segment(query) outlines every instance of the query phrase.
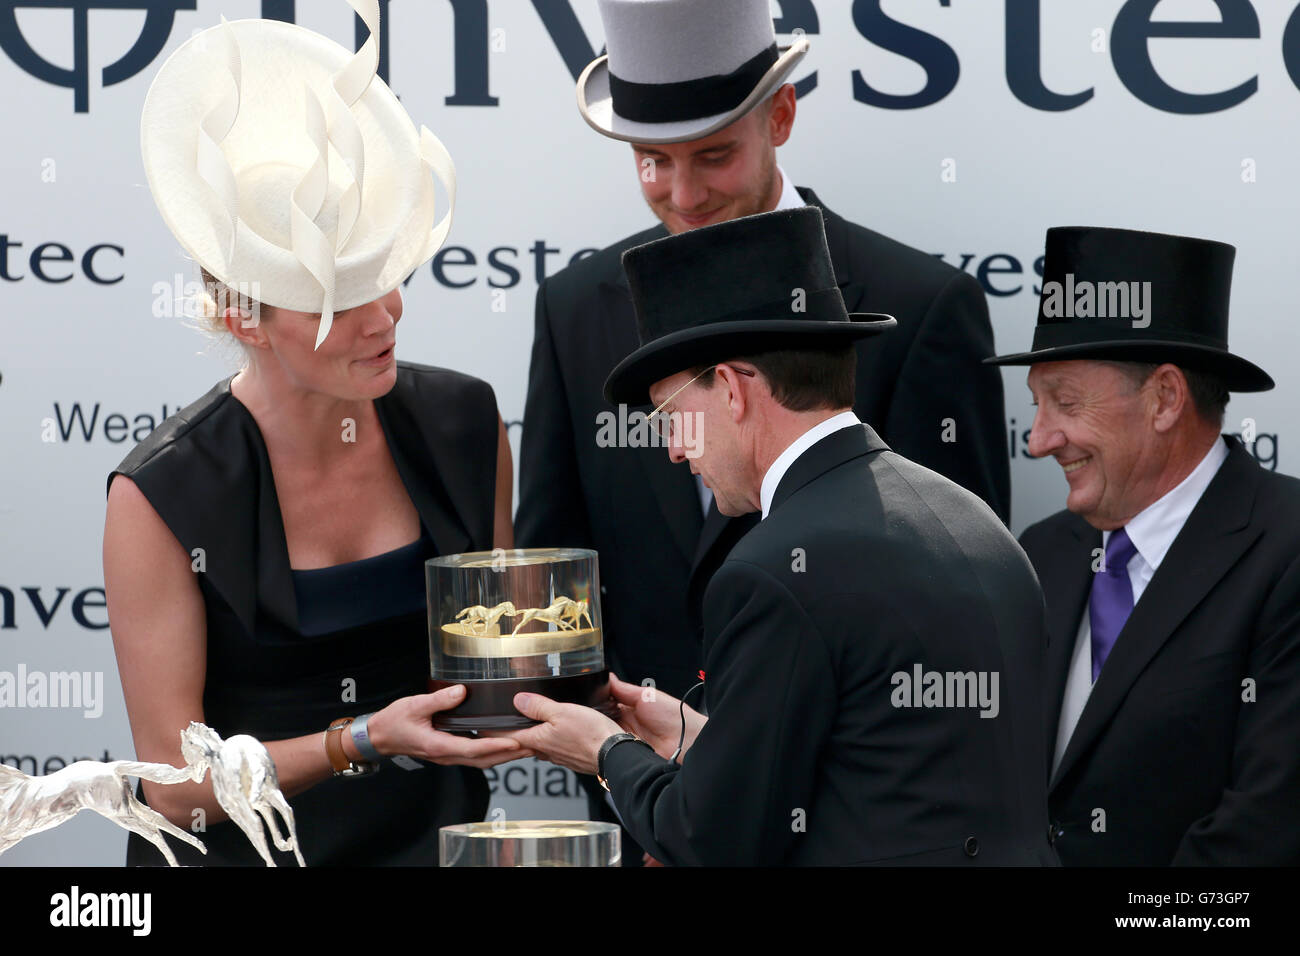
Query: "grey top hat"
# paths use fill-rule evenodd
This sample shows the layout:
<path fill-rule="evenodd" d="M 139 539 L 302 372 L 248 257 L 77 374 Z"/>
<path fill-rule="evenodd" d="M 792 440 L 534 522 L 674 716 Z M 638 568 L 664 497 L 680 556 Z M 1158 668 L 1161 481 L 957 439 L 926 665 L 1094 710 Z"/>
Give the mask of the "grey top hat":
<path fill-rule="evenodd" d="M 577 102 L 583 118 L 597 131 L 612 138 L 635 143 L 660 144 L 689 141 L 706 137 L 737 121 L 783 85 L 810 47 L 802 35 L 789 47 L 778 48 L 768 0 L 598 0 L 606 33 L 608 54 L 590 63 L 577 82 Z"/>

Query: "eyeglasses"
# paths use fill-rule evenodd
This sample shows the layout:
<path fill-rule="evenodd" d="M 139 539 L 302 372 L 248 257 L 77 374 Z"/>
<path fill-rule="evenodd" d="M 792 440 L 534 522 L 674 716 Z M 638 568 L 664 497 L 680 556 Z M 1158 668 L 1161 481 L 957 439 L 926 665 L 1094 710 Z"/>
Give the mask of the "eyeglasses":
<path fill-rule="evenodd" d="M 680 393 L 704 376 L 715 370 L 724 362 L 704 369 L 704 370 L 678 389 L 648 415 L 647 420 L 664 441 L 671 445 L 680 421 L 680 415 L 676 412 L 667 413 L 663 411 Z M 754 370 L 749 370 L 725 363 L 736 372 L 751 378 L 756 374 Z"/>

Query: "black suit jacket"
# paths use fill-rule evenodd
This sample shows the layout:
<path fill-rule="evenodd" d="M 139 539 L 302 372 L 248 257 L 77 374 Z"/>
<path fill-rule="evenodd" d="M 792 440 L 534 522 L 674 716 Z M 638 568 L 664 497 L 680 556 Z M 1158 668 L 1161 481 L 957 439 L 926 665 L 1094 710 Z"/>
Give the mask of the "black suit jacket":
<path fill-rule="evenodd" d="M 1227 438 L 1231 452 L 1187 520 L 1128 619 L 1102 669 L 1049 787 L 1049 802 L 1059 855 L 1064 865 L 1300 864 L 1300 481 L 1263 470 L 1235 439 Z M 1045 687 L 1047 748 L 1052 754 L 1071 652 L 1091 585 L 1094 549 L 1101 547 L 1102 533 L 1065 510 L 1026 530 L 1021 540 L 1038 573 L 1046 600 L 1050 639 Z M 1254 681 L 1254 702 L 1243 702 L 1245 680 Z M 1104 810 L 1105 831 L 1094 830 L 1095 809 Z"/>
<path fill-rule="evenodd" d="M 520 466 L 520 503 L 514 527 L 519 546 L 583 546 L 600 552 L 606 653 L 619 675 L 634 682 L 649 678 L 678 697 L 695 681 L 700 659 L 699 604 L 712 572 L 755 519 L 727 519 L 712 507 L 706 521 L 690 470 L 673 466 L 664 447 L 602 448 L 597 445 L 598 415 L 612 410 L 601 395 L 604 381 L 617 362 L 639 346 L 634 313 L 620 257 L 626 249 L 667 235 L 661 225 L 628 238 L 547 278 L 539 288 Z M 850 311 L 879 311 L 896 315 L 899 327 L 860 344 L 856 412 L 900 453 L 943 474 L 984 498 L 1005 521 L 1009 511 L 1009 467 L 1000 372 L 980 361 L 993 353 L 993 339 L 983 291 L 973 278 L 925 254 L 849 222 L 827 210 L 810 190 L 799 190 L 804 200 L 823 209 L 828 243 L 840 287 Z M 943 442 L 943 419 L 955 419 L 955 442 Z"/>
<path fill-rule="evenodd" d="M 779 481 L 769 516 L 736 545 L 707 588 L 704 604 L 708 721 L 679 767 L 637 744 L 620 744 L 606 755 L 605 773 L 624 824 L 655 858 L 680 865 L 849 864 L 955 865 L 1055 863 L 1047 839 L 1043 741 L 1036 722 L 1041 706 L 1038 676 L 1046 640 L 1042 600 L 1032 570 L 1010 533 L 979 499 L 944 478 L 893 453 L 866 425 L 835 431 L 802 454 Z M 896 674 L 911 675 L 918 664 L 924 672 L 998 674 L 988 718 L 974 706 L 898 707 Z"/>

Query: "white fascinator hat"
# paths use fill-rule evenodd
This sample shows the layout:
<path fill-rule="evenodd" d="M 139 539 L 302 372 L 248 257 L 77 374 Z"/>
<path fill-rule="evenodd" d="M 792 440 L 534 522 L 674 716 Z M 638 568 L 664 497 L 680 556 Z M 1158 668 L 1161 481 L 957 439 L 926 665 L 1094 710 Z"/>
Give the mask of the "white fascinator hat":
<path fill-rule="evenodd" d="M 326 339 L 334 313 L 368 303 L 392 291 L 439 249 L 450 229 L 455 198 L 455 169 L 447 150 L 427 128 L 417 128 L 390 88 L 378 76 L 378 0 L 347 0 L 370 30 L 370 37 L 356 54 L 329 38 L 293 24 L 267 19 L 225 21 L 190 38 L 167 59 L 147 92 L 141 122 L 141 150 L 149 188 L 166 223 L 184 250 L 223 284 L 257 290 L 253 298 L 271 306 L 321 315 L 316 348 Z M 446 212 L 436 219 L 434 178 L 441 182 L 449 202 Z"/>

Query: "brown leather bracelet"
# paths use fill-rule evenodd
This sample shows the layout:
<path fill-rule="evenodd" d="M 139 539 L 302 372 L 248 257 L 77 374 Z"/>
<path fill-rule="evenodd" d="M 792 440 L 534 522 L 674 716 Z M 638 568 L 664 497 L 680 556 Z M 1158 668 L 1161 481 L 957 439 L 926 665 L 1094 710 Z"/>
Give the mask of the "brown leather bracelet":
<path fill-rule="evenodd" d="M 335 776 L 353 777 L 370 774 L 379 769 L 379 763 L 354 763 L 347 756 L 342 743 L 343 732 L 353 721 L 354 717 L 338 718 L 330 724 L 324 735 L 325 750 Z"/>
<path fill-rule="evenodd" d="M 331 723 L 325 732 L 324 739 L 326 753 L 334 773 L 338 775 L 350 769 L 352 765 L 343 748 L 341 739 L 343 730 L 351 724 L 354 718 L 348 717 L 338 719 Z"/>

